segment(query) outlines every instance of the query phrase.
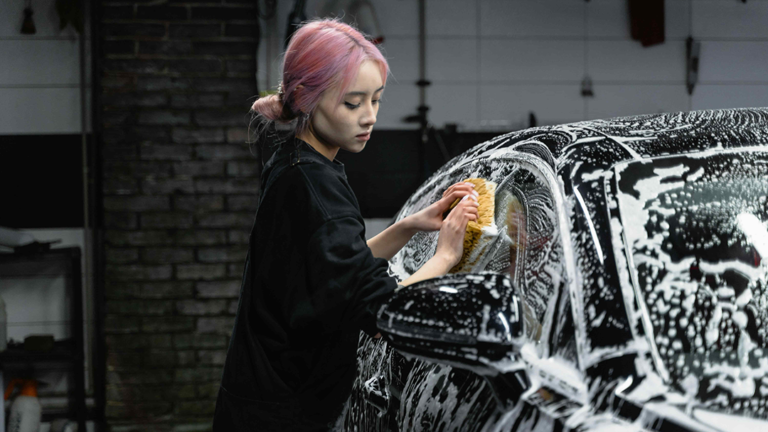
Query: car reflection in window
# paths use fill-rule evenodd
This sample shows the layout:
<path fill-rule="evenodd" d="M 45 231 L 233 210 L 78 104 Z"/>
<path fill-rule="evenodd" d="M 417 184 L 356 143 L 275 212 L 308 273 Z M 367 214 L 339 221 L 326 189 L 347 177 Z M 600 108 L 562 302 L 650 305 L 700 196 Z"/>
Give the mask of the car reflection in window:
<path fill-rule="evenodd" d="M 499 231 L 505 235 L 499 240 L 507 246 L 496 250 L 498 255 L 503 253 L 510 274 L 524 302 L 527 335 L 533 342 L 539 342 L 543 336 L 544 323 L 549 310 L 554 307 L 554 301 L 563 281 L 562 250 L 558 233 L 555 208 L 551 192 L 546 183 L 534 170 L 520 169 L 508 178 L 497 190 L 496 200 L 497 224 L 504 227 Z M 496 271 L 503 271 L 493 265 L 499 258 L 493 258 L 486 269 Z"/>
<path fill-rule="evenodd" d="M 525 209 L 523 205 L 518 198 L 512 195 L 507 202 L 507 215 L 506 220 L 507 230 L 507 234 L 510 240 L 509 247 L 509 273 L 514 281 L 520 286 L 525 267 L 524 262 L 527 243 L 527 231 Z M 541 337 L 542 329 L 541 323 L 527 300 L 527 296 L 524 296 L 523 306 L 526 334 L 529 339 L 533 341 L 539 341 Z"/>

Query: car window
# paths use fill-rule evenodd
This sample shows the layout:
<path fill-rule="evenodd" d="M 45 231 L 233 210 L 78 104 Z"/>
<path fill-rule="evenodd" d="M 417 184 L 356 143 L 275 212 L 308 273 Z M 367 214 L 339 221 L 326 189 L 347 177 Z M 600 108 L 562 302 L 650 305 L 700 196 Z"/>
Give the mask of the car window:
<path fill-rule="evenodd" d="M 520 169 L 519 165 L 509 160 L 486 160 L 476 161 L 457 167 L 445 174 L 429 180 L 413 194 L 401 210 L 397 218 L 401 219 L 423 209 L 442 198 L 442 193 L 453 184 L 468 178 L 481 178 L 500 185 L 509 176 Z M 390 263 L 390 269 L 398 278 L 405 279 L 415 272 L 429 259 L 434 255 L 437 246 L 438 232 L 418 232 L 393 258 Z M 492 232 L 486 232 L 482 241 L 495 240 L 486 245 L 488 251 L 480 260 L 473 261 L 472 265 L 463 269 L 464 272 L 476 272 L 484 270 L 500 271 L 508 266 L 508 257 L 498 256 L 497 236 L 492 236 Z M 496 212 L 495 221 L 498 227 L 500 215 Z M 497 199 L 496 204 L 497 210 L 499 203 Z"/>
<path fill-rule="evenodd" d="M 462 272 L 478 272 L 482 271 L 509 272 L 519 289 L 524 305 L 527 333 L 532 340 L 539 341 L 543 335 L 544 324 L 551 315 L 548 311 L 554 308 L 555 298 L 565 281 L 562 247 L 554 198 L 546 179 L 535 165 L 524 160 L 506 158 L 477 161 L 457 168 L 438 178 L 431 181 L 414 194 L 397 217 L 401 218 L 419 211 L 439 199 L 443 191 L 452 184 L 468 178 L 482 178 L 497 183 L 494 216 L 497 229 L 485 249 L 483 256 L 470 267 L 462 269 Z M 398 276 L 404 279 L 413 273 L 433 255 L 436 249 L 438 232 L 418 233 L 391 261 L 391 270 Z"/>
<path fill-rule="evenodd" d="M 645 331 L 651 342 L 651 352 L 659 370 L 673 382 L 706 399 L 711 409 L 733 410 L 730 400 L 737 398 L 746 401 L 738 408 L 749 413 L 766 399 L 753 389 L 764 384 L 764 349 L 768 348 L 768 271 L 764 260 L 768 254 L 768 152 L 743 150 L 719 150 L 690 155 L 662 157 L 618 164 L 612 181 L 618 204 L 622 230 L 614 230 L 615 245 L 624 245 L 624 258 L 628 264 L 629 288 L 641 307 Z"/>
<path fill-rule="evenodd" d="M 523 165 L 520 169 L 511 174 L 498 188 L 496 197 L 498 218 L 505 228 L 500 230 L 506 234 L 502 241 L 508 242 L 505 249 L 508 253 L 508 269 L 524 301 L 526 332 L 531 340 L 540 341 L 549 310 L 554 306 L 553 301 L 563 282 L 562 248 L 553 195 L 543 176 L 537 174 L 537 170 L 533 167 Z"/>

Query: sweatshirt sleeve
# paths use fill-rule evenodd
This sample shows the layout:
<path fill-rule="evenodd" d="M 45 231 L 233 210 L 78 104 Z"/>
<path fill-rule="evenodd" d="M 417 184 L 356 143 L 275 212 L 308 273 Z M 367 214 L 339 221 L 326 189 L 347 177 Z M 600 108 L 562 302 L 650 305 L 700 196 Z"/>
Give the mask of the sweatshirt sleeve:
<path fill-rule="evenodd" d="M 295 319 L 306 325 L 314 322 L 322 332 L 331 332 L 352 326 L 361 329 L 372 336 L 376 334 L 375 316 L 380 306 L 397 287 L 397 280 L 387 274 L 388 264 L 386 260 L 374 257 L 364 239 L 364 227 L 356 216 L 341 216 L 327 221 L 318 228 L 309 240 L 307 255 L 307 268 L 309 303 L 308 307 L 297 308 Z"/>

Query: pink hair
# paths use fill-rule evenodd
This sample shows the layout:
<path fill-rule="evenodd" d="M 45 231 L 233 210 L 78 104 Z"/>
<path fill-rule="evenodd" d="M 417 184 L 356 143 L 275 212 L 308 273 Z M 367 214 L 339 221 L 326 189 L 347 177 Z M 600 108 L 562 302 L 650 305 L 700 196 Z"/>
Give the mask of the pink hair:
<path fill-rule="evenodd" d="M 252 109 L 256 114 L 268 120 L 286 123 L 298 118 L 296 129 L 297 135 L 305 131 L 309 123 L 305 117 L 306 113 L 311 115 L 325 91 L 335 86 L 340 87 L 339 104 L 352 84 L 362 63 L 369 60 L 377 62 L 382 76 L 382 82 L 386 83 L 389 67 L 387 61 L 377 47 L 357 30 L 351 26 L 334 19 L 322 19 L 308 22 L 298 29 L 291 38 L 285 54 L 283 64 L 282 95 L 272 95 L 258 99 L 253 103 Z M 300 85 L 304 87 L 297 90 Z"/>

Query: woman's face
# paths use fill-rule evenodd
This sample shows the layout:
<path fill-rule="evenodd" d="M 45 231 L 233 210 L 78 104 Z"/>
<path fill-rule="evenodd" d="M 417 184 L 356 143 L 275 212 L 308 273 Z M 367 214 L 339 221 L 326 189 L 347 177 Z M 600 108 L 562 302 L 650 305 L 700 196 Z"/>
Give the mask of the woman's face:
<path fill-rule="evenodd" d="M 339 148 L 355 153 L 362 151 L 370 137 L 373 126 L 376 122 L 380 99 L 384 90 L 380 69 L 374 61 L 366 61 L 361 64 L 356 77 L 348 91 L 343 97 L 341 102 L 337 103 L 340 89 L 336 87 L 327 90 L 322 96 L 310 120 L 310 133 L 324 148 L 334 158 Z"/>

